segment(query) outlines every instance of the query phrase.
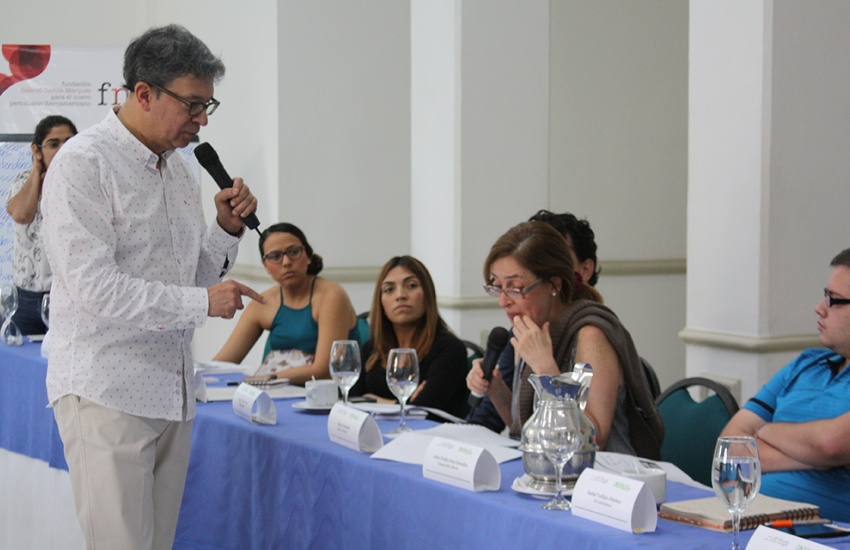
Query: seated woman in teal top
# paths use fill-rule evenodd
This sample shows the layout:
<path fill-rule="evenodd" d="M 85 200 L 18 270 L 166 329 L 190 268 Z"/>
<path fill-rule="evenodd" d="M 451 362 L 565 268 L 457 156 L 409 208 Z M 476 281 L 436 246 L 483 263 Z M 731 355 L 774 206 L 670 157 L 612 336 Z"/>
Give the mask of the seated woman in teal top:
<path fill-rule="evenodd" d="M 339 284 L 317 277 L 323 266 L 322 258 L 315 253 L 301 230 L 290 223 L 278 223 L 262 232 L 259 245 L 265 269 L 278 284 L 263 292 L 267 304 L 252 301 L 247 305 L 233 332 L 213 360 L 240 363 L 265 331 L 270 330 L 265 349 L 264 361 L 276 352 L 287 352 L 285 361 L 298 365 L 276 370 L 273 374 L 261 375 L 262 379 L 287 378 L 294 384 L 302 384 L 312 378 L 329 378 L 329 363 L 330 349 L 334 340 L 347 339 L 359 339 L 355 312 L 348 296 Z"/>

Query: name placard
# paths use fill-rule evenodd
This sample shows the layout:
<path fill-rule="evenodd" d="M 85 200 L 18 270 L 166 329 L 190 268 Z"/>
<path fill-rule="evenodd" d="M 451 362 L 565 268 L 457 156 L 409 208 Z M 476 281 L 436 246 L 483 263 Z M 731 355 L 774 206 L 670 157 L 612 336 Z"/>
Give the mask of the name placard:
<path fill-rule="evenodd" d="M 234 412 L 238 417 L 243 418 L 250 422 L 255 423 L 269 425 L 275 425 L 277 421 L 276 409 L 272 400 L 264 391 L 254 386 L 242 382 L 237 388 L 234 394 L 232 404 Z"/>
<path fill-rule="evenodd" d="M 423 477 L 461 488 L 478 492 L 499 489 L 501 481 L 501 472 L 495 459 L 491 453 L 484 448 L 449 439 L 434 437 L 427 448 L 423 463 Z"/>
<path fill-rule="evenodd" d="M 656 504 L 650 489 L 643 482 L 613 474 L 592 469 L 585 469 L 576 483 L 572 498 L 572 514 L 625 531 L 634 533 L 651 532 L 655 531 L 657 523 Z"/>
<path fill-rule="evenodd" d="M 372 453 L 383 447 L 383 439 L 376 422 L 370 414 L 344 405 L 338 402 L 333 406 L 328 419 L 328 434 L 331 441 L 360 452 Z"/>
<path fill-rule="evenodd" d="M 47 359 L 49 355 L 49 329 L 44 335 L 41 341 L 41 346 L 40 353 L 43 358 Z M 38 341 L 30 337 L 30 341 L 33 342 Z"/>
<path fill-rule="evenodd" d="M 774 529 L 762 525 L 757 528 L 746 547 L 746 550 L 768 550 L 780 548 L 786 550 L 790 549 L 799 550 L 829 550 L 831 547 Z"/>
<path fill-rule="evenodd" d="M 207 391 L 206 382 L 201 372 L 195 369 L 194 375 L 195 397 L 196 401 L 207 402 Z"/>

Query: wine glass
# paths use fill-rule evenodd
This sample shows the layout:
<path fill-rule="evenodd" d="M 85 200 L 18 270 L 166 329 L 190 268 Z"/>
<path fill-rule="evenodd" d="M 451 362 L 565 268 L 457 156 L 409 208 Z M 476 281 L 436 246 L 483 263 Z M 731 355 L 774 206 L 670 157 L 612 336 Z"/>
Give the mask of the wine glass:
<path fill-rule="evenodd" d="M 40 311 L 42 320 L 45 326 L 45 327 L 49 328 L 49 320 L 50 298 L 50 294 L 48 293 L 43 296 Z"/>
<path fill-rule="evenodd" d="M 386 378 L 389 389 L 397 398 L 401 407 L 399 426 L 387 435 L 397 435 L 412 431 L 405 423 L 405 405 L 407 400 L 415 391 L 419 383 L 419 370 L 417 354 L 415 349 L 405 348 L 390 349 L 386 373 Z"/>
<path fill-rule="evenodd" d="M 12 319 L 18 308 L 18 299 L 17 288 L 11 284 L 5 284 L 0 287 L 0 313 L 3 319 L 2 325 L 0 328 L 6 345 L 21 345 L 23 342 L 23 337 L 19 329 L 14 323 Z"/>
<path fill-rule="evenodd" d="M 556 473 L 556 493 L 553 499 L 540 506 L 548 510 L 571 510 L 571 504 L 563 495 L 563 487 L 562 480 L 564 468 L 579 447 L 581 439 L 581 424 L 578 407 L 575 401 L 571 399 L 557 399 L 538 403 L 543 407 L 539 419 L 539 425 L 538 440 L 546 457 L 552 462 Z"/>
<path fill-rule="evenodd" d="M 351 388 L 359 378 L 361 371 L 361 357 L 358 342 L 353 340 L 335 340 L 332 345 L 330 357 L 330 374 L 339 387 L 343 394 L 343 403 L 347 405 L 348 394 Z"/>
<path fill-rule="evenodd" d="M 723 436 L 718 438 L 715 448 L 712 469 L 712 485 L 717 496 L 732 515 L 733 527 L 733 535 L 732 550 L 740 550 L 738 539 L 742 514 L 759 492 L 761 479 L 761 468 L 757 445 L 753 437 L 743 436 Z"/>
<path fill-rule="evenodd" d="M 12 317 L 18 308 L 18 303 L 17 288 L 11 284 L 0 285 L 0 318 L 3 322 L 8 318 Z"/>

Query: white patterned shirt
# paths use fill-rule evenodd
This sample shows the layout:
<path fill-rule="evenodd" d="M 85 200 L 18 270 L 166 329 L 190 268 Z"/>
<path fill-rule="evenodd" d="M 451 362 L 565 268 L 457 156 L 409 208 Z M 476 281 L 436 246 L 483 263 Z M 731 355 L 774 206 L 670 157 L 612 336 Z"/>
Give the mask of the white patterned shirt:
<path fill-rule="evenodd" d="M 44 186 L 42 204 L 45 223 L 44 241 L 54 276 L 51 298 L 50 348 L 47 378 L 49 403 L 69 393 L 130 414 L 172 420 L 193 419 L 195 406 L 191 344 L 194 328 L 205 324 L 208 311 L 207 287 L 218 282 L 234 261 L 240 239 L 227 234 L 215 221 L 206 229 L 201 202 L 200 186 L 182 155 L 171 150 L 159 157 L 135 138 L 111 110 L 104 121 L 70 139 L 53 159 Z"/>
<path fill-rule="evenodd" d="M 42 216 L 40 201 L 33 220 L 27 224 L 14 223 L 13 281 L 16 286 L 33 292 L 44 292 L 50 290 L 52 274 L 45 252 L 41 234 Z M 17 175 L 10 187 L 7 202 L 13 197 L 20 192 L 30 174 L 30 170 L 26 170 Z"/>

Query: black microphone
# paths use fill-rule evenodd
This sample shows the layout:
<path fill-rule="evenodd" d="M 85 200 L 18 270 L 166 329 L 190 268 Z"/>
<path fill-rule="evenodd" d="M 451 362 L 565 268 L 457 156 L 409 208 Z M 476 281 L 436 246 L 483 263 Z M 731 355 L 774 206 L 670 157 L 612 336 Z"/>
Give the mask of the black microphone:
<path fill-rule="evenodd" d="M 484 374 L 484 379 L 490 380 L 494 369 L 498 362 L 500 356 L 506 347 L 509 341 L 510 335 L 507 329 L 497 326 L 492 329 L 488 337 L 486 348 L 481 366 Z M 470 412 L 478 406 L 484 396 L 481 394 L 471 393 L 469 398 Z"/>
<path fill-rule="evenodd" d="M 218 155 L 212 146 L 208 143 L 202 143 L 195 148 L 194 153 L 199 162 L 215 181 L 218 186 L 222 189 L 227 189 L 233 187 L 233 180 L 226 171 L 221 162 Z M 260 233 L 258 229 L 259 221 L 255 213 L 253 213 L 244 218 L 244 222 L 249 229 L 255 230 Z"/>

